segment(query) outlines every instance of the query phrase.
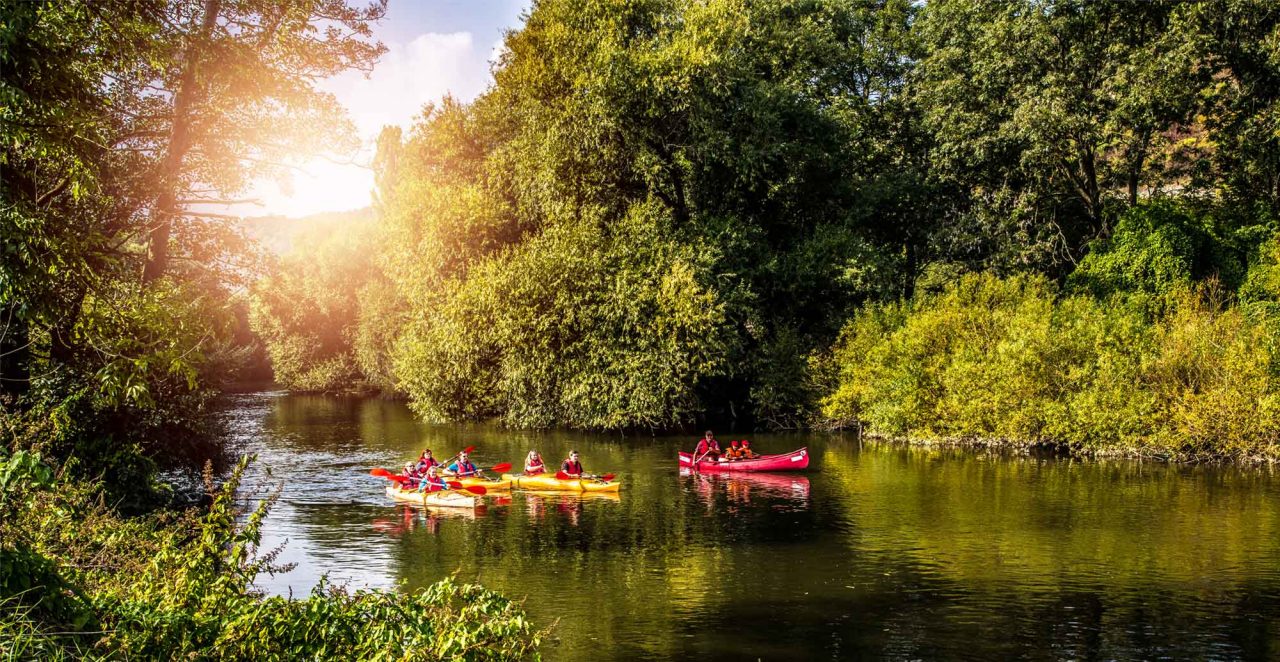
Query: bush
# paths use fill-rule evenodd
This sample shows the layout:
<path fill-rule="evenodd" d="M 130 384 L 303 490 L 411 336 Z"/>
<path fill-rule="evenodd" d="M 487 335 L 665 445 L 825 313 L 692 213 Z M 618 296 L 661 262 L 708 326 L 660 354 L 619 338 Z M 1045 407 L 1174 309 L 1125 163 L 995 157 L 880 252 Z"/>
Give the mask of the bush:
<path fill-rule="evenodd" d="M 243 660 L 342 659 L 452 660 L 457 659 L 503 660 L 535 657 L 540 638 L 517 605 L 485 589 L 447 579 L 412 595 L 365 590 L 351 592 L 322 583 L 305 599 L 261 596 L 251 585 L 259 572 L 283 570 L 271 564 L 275 552 L 258 554 L 259 533 L 270 499 L 245 517 L 235 509 L 236 490 L 247 461 L 243 461 L 225 484 L 212 492 L 212 505 L 202 514 L 193 511 L 124 520 L 102 505 L 96 486 L 62 481 L 30 454 L 16 454 L 0 462 L 0 589 L 0 653 L 7 657 Z"/>
<path fill-rule="evenodd" d="M 1222 305 L 1224 297 L 1215 284 L 1169 290 L 1164 311 L 1151 319 L 1145 301 L 1119 295 L 1100 301 L 1083 295 L 1062 296 L 1044 277 L 974 274 L 936 294 L 924 295 L 909 303 L 881 304 L 865 307 L 846 328 L 832 356 L 839 376 L 821 404 L 829 426 L 865 425 L 874 433 L 905 438 L 959 438 L 1059 445 L 1084 454 L 1138 454 L 1183 459 L 1217 457 L 1280 458 L 1280 362 L 1276 361 L 1276 320 Z"/>

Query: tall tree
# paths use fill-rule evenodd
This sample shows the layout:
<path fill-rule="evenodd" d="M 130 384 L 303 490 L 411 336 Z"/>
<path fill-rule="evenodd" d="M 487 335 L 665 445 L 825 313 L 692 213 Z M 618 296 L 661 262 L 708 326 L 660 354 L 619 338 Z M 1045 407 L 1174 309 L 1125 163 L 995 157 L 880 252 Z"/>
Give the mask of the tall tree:
<path fill-rule="evenodd" d="M 1135 203 L 1141 187 L 1154 175 L 1148 156 L 1170 126 L 1188 120 L 1200 71 L 1170 29 L 1171 2 L 1126 3 L 1073 0 L 1038 2 L 1030 0 L 994 4 L 963 0 L 943 0 L 926 5 L 919 24 L 924 53 L 914 77 L 914 88 L 937 142 L 933 162 L 939 173 L 972 190 L 975 206 L 998 206 L 994 212 L 1029 226 L 1028 241 L 1062 243 L 1068 259 L 1092 238 L 1110 233 L 1109 200 L 1122 196 Z"/>

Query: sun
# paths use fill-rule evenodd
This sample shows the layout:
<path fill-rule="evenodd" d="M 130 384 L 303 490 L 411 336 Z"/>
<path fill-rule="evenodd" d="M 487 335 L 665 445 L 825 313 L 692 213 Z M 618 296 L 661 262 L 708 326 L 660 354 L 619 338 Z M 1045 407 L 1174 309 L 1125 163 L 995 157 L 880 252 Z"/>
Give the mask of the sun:
<path fill-rule="evenodd" d="M 292 192 L 287 192 L 274 182 L 263 182 L 258 185 L 257 197 L 263 204 L 255 209 L 257 214 L 299 217 L 323 212 L 353 210 L 371 205 L 374 183 L 373 172 L 368 168 L 350 164 L 341 164 L 320 158 L 316 158 L 295 170 L 292 179 Z"/>

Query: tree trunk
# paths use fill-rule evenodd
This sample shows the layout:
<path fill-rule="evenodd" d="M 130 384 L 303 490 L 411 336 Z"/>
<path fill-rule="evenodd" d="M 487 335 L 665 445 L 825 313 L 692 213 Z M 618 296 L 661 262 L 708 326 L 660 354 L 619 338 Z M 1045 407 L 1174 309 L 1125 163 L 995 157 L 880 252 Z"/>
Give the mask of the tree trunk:
<path fill-rule="evenodd" d="M 191 146 L 191 111 L 194 101 L 200 94 L 199 66 L 201 62 L 200 50 L 209 41 L 220 7 L 220 0 L 206 0 L 200 35 L 188 48 L 185 57 L 184 68 L 174 100 L 174 118 L 171 128 L 168 150 L 158 172 L 157 183 L 159 189 L 148 238 L 148 251 L 143 273 L 143 282 L 151 282 L 163 275 L 168 265 L 168 246 L 174 220 L 178 214 L 177 191 L 184 159 Z"/>

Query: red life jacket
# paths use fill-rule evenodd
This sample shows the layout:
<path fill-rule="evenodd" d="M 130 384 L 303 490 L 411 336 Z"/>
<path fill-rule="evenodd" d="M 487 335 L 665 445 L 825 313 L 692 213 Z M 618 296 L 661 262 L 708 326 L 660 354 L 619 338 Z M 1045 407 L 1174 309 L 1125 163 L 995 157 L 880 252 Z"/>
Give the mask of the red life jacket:
<path fill-rule="evenodd" d="M 545 466 L 540 457 L 536 464 L 526 464 L 524 472 L 527 475 L 533 475 L 540 474 L 545 472 Z"/>
<path fill-rule="evenodd" d="M 576 462 L 566 460 L 562 463 L 561 470 L 566 473 L 573 475 L 579 475 L 583 473 L 583 470 L 580 461 Z"/>

